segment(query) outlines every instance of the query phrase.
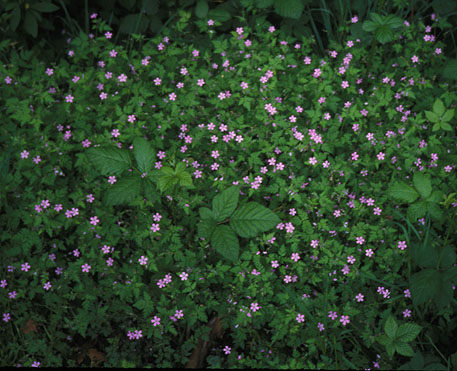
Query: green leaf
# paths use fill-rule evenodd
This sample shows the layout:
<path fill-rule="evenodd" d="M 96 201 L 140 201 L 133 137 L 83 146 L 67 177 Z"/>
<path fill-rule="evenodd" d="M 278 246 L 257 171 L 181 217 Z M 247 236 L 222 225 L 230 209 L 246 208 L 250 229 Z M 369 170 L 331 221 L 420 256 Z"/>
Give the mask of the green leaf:
<path fill-rule="evenodd" d="M 433 111 L 436 115 L 440 117 L 443 116 L 443 115 L 445 111 L 445 107 L 443 103 L 440 99 L 437 99 L 434 104 L 433 107 Z"/>
<path fill-rule="evenodd" d="M 146 199 L 153 203 L 157 201 L 158 199 L 158 194 L 156 191 L 155 185 L 154 184 L 150 179 L 146 178 L 144 178 L 143 181 L 144 191 Z"/>
<path fill-rule="evenodd" d="M 195 9 L 195 15 L 199 18 L 201 19 L 206 17 L 208 13 L 209 7 L 207 1 L 208 0 L 197 0 L 197 3 Z"/>
<path fill-rule="evenodd" d="M 441 129 L 441 127 L 440 123 L 437 123 L 433 125 L 432 130 L 434 132 L 439 131 L 437 130 Z"/>
<path fill-rule="evenodd" d="M 418 219 L 423 218 L 426 214 L 428 208 L 427 206 L 427 202 L 425 201 L 419 201 L 409 205 L 409 206 L 407 210 L 407 216 L 409 220 L 416 222 L 417 220 Z"/>
<path fill-rule="evenodd" d="M 136 138 L 133 142 L 133 151 L 135 158 L 137 162 L 138 168 L 142 173 L 146 173 L 153 169 L 155 161 L 155 153 L 152 147 L 149 142 L 148 142 L 143 138 Z"/>
<path fill-rule="evenodd" d="M 20 22 L 21 16 L 21 10 L 19 4 L 16 4 L 12 12 L 11 13 L 10 23 L 10 27 L 12 31 L 16 31 L 17 28 Z"/>
<path fill-rule="evenodd" d="M 275 8 L 275 12 L 281 16 L 289 18 L 298 19 L 300 18 L 304 8 L 304 2 L 300 0 L 275 0 L 274 6 Z"/>
<path fill-rule="evenodd" d="M 385 24 L 391 28 L 391 29 L 395 29 L 399 28 L 403 26 L 403 19 L 393 14 L 388 14 L 390 15 L 385 16 L 384 21 L 383 19 L 384 23 Z"/>
<path fill-rule="evenodd" d="M 415 201 L 419 196 L 419 195 L 414 188 L 410 186 L 403 182 L 397 182 L 397 183 L 390 187 L 389 191 L 388 189 L 388 194 L 393 197 L 404 202 L 411 203 Z"/>
<path fill-rule="evenodd" d="M 54 4 L 45 2 L 41 2 L 43 3 L 39 3 L 31 4 L 31 9 L 33 9 L 39 12 L 53 12 L 59 10 L 59 7 Z"/>
<path fill-rule="evenodd" d="M 363 24 L 362 29 L 367 32 L 371 32 L 375 31 L 378 26 L 378 24 L 373 21 L 369 20 L 366 20 Z"/>
<path fill-rule="evenodd" d="M 442 117 L 442 121 L 447 122 L 451 120 L 453 118 L 455 110 L 453 108 L 451 109 L 446 111 Z"/>
<path fill-rule="evenodd" d="M 449 304 L 453 296 L 453 291 L 449 281 L 446 280 L 446 272 L 440 272 L 434 269 L 426 269 L 411 275 L 410 284 L 411 292 L 414 305 L 420 305 L 430 300 L 436 304 L 440 308 Z"/>
<path fill-rule="evenodd" d="M 131 160 L 129 154 L 126 150 L 121 149 L 107 148 L 90 148 L 87 152 L 88 158 L 99 171 L 104 175 L 117 175 L 130 168 L 131 166 Z"/>
<path fill-rule="evenodd" d="M 193 188 L 192 178 L 190 174 L 185 171 L 178 174 L 179 184 L 181 186 L 185 187 L 189 187 Z"/>
<path fill-rule="evenodd" d="M 387 320 L 384 326 L 384 330 L 387 336 L 392 339 L 396 337 L 395 336 L 398 326 L 393 316 L 391 314 Z"/>
<path fill-rule="evenodd" d="M 386 346 L 386 350 L 388 354 L 388 355 L 391 359 L 395 353 L 395 347 L 393 343 L 388 343 Z"/>
<path fill-rule="evenodd" d="M 256 8 L 264 9 L 273 5 L 274 1 L 275 0 L 256 0 L 255 3 L 255 5 L 258 7 Z"/>
<path fill-rule="evenodd" d="M 140 13 L 141 14 L 129 14 L 123 17 L 120 22 L 119 28 L 119 32 L 125 34 L 140 34 L 145 32 L 149 24 L 148 18 L 144 16 Z"/>
<path fill-rule="evenodd" d="M 212 19 L 216 21 L 222 22 L 226 22 L 232 18 L 232 15 L 227 11 L 223 9 L 219 9 L 217 8 L 215 9 L 211 9 L 208 13 L 208 18 Z"/>
<path fill-rule="evenodd" d="M 232 186 L 214 197 L 212 201 L 212 208 L 218 222 L 222 221 L 228 217 L 230 217 L 235 210 L 238 204 L 239 194 L 239 187 L 235 186 Z"/>
<path fill-rule="evenodd" d="M 392 340 L 386 335 L 382 334 L 382 335 L 377 336 L 376 340 L 382 345 L 386 346 L 388 344 L 392 342 Z"/>
<path fill-rule="evenodd" d="M 259 232 L 265 232 L 277 225 L 281 221 L 272 211 L 261 205 L 255 202 L 249 202 L 241 207 L 233 213 L 230 219 L 230 224 L 233 230 L 241 237 L 248 238 L 257 236 Z"/>
<path fill-rule="evenodd" d="M 441 128 L 444 130 L 448 131 L 452 131 L 452 128 L 450 124 L 446 122 L 442 122 L 441 124 Z"/>
<path fill-rule="evenodd" d="M 158 178 L 157 184 L 161 192 L 166 192 L 175 186 L 179 181 L 179 179 L 171 168 L 167 167 L 162 167 L 161 170 L 162 175 Z M 168 169 L 172 170 L 170 174 Z"/>
<path fill-rule="evenodd" d="M 214 249 L 225 258 L 230 261 L 234 263 L 238 262 L 239 250 L 239 242 L 237 237 L 233 230 L 229 226 L 225 225 L 219 225 L 215 230 L 212 235 L 211 239 L 211 243 Z"/>
<path fill-rule="evenodd" d="M 451 59 L 453 60 L 448 60 L 448 61 L 442 70 L 441 69 L 442 76 L 448 79 L 450 79 L 457 80 L 457 59 Z"/>
<path fill-rule="evenodd" d="M 432 123 L 438 123 L 440 121 L 439 117 L 436 113 L 429 111 L 425 111 L 425 115 L 428 121 L 430 121 Z"/>
<path fill-rule="evenodd" d="M 415 172 L 413 178 L 413 183 L 417 191 L 418 191 L 422 198 L 426 199 L 430 196 L 432 189 L 431 181 L 429 176 L 426 175 L 421 172 Z"/>
<path fill-rule="evenodd" d="M 375 36 L 376 40 L 382 44 L 384 44 L 393 40 L 395 35 L 391 28 L 385 25 L 381 25 L 383 26 L 378 26 L 378 27 L 375 32 Z"/>
<path fill-rule="evenodd" d="M 439 255 L 437 249 L 434 247 L 423 243 L 419 243 L 413 242 L 415 243 L 411 243 L 411 257 L 416 264 L 422 267 L 429 268 L 434 268 L 438 261 Z"/>
<path fill-rule="evenodd" d="M 215 230 L 217 225 L 215 221 L 210 219 L 206 219 L 201 221 L 197 224 L 197 228 L 199 237 L 202 237 L 208 240 L 210 240 L 214 231 Z"/>
<path fill-rule="evenodd" d="M 37 38 L 38 26 L 37 20 L 34 14 L 30 11 L 26 11 L 25 16 L 24 23 L 24 27 L 27 33 L 31 35 L 32 37 Z"/>
<path fill-rule="evenodd" d="M 395 342 L 402 342 L 407 343 L 413 341 L 421 331 L 422 327 L 416 324 L 412 323 L 406 323 L 399 326 L 396 333 L 396 337 Z"/>
<path fill-rule="evenodd" d="M 411 357 L 414 355 L 414 352 L 411 346 L 406 343 L 399 342 L 401 343 L 395 343 L 395 349 L 399 354 L 404 356 Z"/>
<path fill-rule="evenodd" d="M 105 196 L 105 200 L 108 205 L 114 205 L 127 204 L 130 202 L 135 200 L 139 196 L 141 189 L 141 178 L 137 176 L 130 175 L 122 178 L 107 190 Z"/>

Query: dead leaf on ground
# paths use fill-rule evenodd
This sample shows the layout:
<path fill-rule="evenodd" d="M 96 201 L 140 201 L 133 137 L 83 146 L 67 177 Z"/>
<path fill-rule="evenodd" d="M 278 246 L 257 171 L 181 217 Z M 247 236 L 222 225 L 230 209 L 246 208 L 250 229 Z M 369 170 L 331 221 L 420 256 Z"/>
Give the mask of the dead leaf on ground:
<path fill-rule="evenodd" d="M 37 333 L 38 332 L 36 320 L 35 322 L 33 319 L 29 319 L 23 327 L 22 330 L 23 334 L 27 334 L 31 332 Z"/>

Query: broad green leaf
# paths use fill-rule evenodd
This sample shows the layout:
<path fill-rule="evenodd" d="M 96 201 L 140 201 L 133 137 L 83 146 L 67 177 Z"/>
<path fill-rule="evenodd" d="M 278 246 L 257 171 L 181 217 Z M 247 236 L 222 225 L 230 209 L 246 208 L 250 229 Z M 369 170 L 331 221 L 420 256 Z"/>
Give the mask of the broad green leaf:
<path fill-rule="evenodd" d="M 383 334 L 378 336 L 377 335 L 376 339 L 380 344 L 385 346 L 393 341 L 386 335 Z"/>
<path fill-rule="evenodd" d="M 439 116 L 435 113 L 431 111 L 425 111 L 425 115 L 428 121 L 430 121 L 432 123 L 438 123 L 440 119 L 439 120 Z"/>
<path fill-rule="evenodd" d="M 208 0 L 197 0 L 197 3 L 195 9 L 195 15 L 199 18 L 201 19 L 206 17 L 208 13 L 209 7 L 207 1 Z"/>
<path fill-rule="evenodd" d="M 375 32 L 375 38 L 382 44 L 384 44 L 393 40 L 395 35 L 391 28 L 385 25 L 382 25 L 377 28 Z"/>
<path fill-rule="evenodd" d="M 449 123 L 445 122 L 442 122 L 441 124 L 441 128 L 444 130 L 448 131 L 452 131 L 452 127 Z"/>
<path fill-rule="evenodd" d="M 395 347 L 393 343 L 388 343 L 386 346 L 386 350 L 388 354 L 388 355 L 392 360 L 392 358 L 395 353 Z"/>
<path fill-rule="evenodd" d="M 263 9 L 268 7 L 274 4 L 274 0 L 256 0 L 255 3 L 255 4 L 258 8 Z"/>
<path fill-rule="evenodd" d="M 412 323 L 406 323 L 399 326 L 396 332 L 396 336 L 395 343 L 400 342 L 407 343 L 413 341 L 421 331 L 422 327 L 416 324 Z"/>
<path fill-rule="evenodd" d="M 59 7 L 51 3 L 43 2 L 39 3 L 31 4 L 30 8 L 38 11 L 39 12 L 53 12 L 59 10 Z"/>
<path fill-rule="evenodd" d="M 390 15 L 385 16 L 384 20 L 384 24 L 388 25 L 391 29 L 396 29 L 402 27 L 404 20 L 401 18 L 392 14 L 388 14 Z"/>
<path fill-rule="evenodd" d="M 87 153 L 89 159 L 100 172 L 104 175 L 117 175 L 130 168 L 131 166 L 131 160 L 129 155 L 127 151 L 122 149 L 108 148 L 90 148 Z"/>
<path fill-rule="evenodd" d="M 141 189 L 141 178 L 138 176 L 134 176 L 132 175 L 121 178 L 118 182 L 108 188 L 105 195 L 105 200 L 108 205 L 115 205 L 126 204 L 137 199 L 140 193 Z"/>
<path fill-rule="evenodd" d="M 199 212 L 201 219 L 206 220 L 216 220 L 214 213 L 210 209 L 205 207 L 201 207 L 200 209 L 199 207 Z"/>
<path fill-rule="evenodd" d="M 134 155 L 138 165 L 138 169 L 143 173 L 146 173 L 153 169 L 155 161 L 155 153 L 151 145 L 143 138 L 137 137 L 133 142 L 133 149 Z"/>
<path fill-rule="evenodd" d="M 142 179 L 144 190 L 144 194 L 147 200 L 154 203 L 159 199 L 157 191 L 156 193 L 156 188 L 154 184 L 150 179 L 146 178 L 145 178 L 143 179 Z"/>
<path fill-rule="evenodd" d="M 413 356 L 414 352 L 411 346 L 406 343 L 401 342 L 399 343 L 395 343 L 395 349 L 399 354 L 404 356 L 411 357 Z"/>
<path fill-rule="evenodd" d="M 223 9 L 219 9 L 217 8 L 215 9 L 211 9 L 208 13 L 208 18 L 212 19 L 216 21 L 222 22 L 226 22 L 232 18 L 232 15 L 227 11 Z"/>
<path fill-rule="evenodd" d="M 446 64 L 442 70 L 442 76 L 449 79 L 457 80 L 457 59 L 451 59 L 453 60 L 448 60 Z"/>
<path fill-rule="evenodd" d="M 389 195 L 395 198 L 404 202 L 411 203 L 415 201 L 419 196 L 419 195 L 414 188 L 410 186 L 403 182 L 397 182 L 393 186 L 392 185 L 388 191 Z"/>
<path fill-rule="evenodd" d="M 412 299 L 415 305 L 420 305 L 432 299 L 439 290 L 440 286 L 440 282 L 441 278 L 439 272 L 434 269 L 425 269 L 421 271 L 412 275 L 410 279 L 410 284 Z"/>
<path fill-rule="evenodd" d="M 455 113 L 454 109 L 449 109 L 451 110 L 446 110 L 446 111 L 442 117 L 442 121 L 446 122 L 450 121 L 453 117 L 454 115 L 454 111 Z"/>
<path fill-rule="evenodd" d="M 235 210 L 238 204 L 239 194 L 239 187 L 235 186 L 232 186 L 214 197 L 212 201 L 212 208 L 218 222 L 222 221 L 228 217 L 230 217 Z"/>
<path fill-rule="evenodd" d="M 211 219 L 203 219 L 197 224 L 197 228 L 199 237 L 203 237 L 208 240 L 210 240 L 214 231 L 215 230 L 217 225 L 215 221 Z"/>
<path fill-rule="evenodd" d="M 21 9 L 19 4 L 16 4 L 12 12 L 11 13 L 10 23 L 10 27 L 12 31 L 16 31 L 17 28 L 20 22 L 21 16 Z"/>
<path fill-rule="evenodd" d="M 433 246 L 422 243 L 414 242 L 410 244 L 411 253 L 411 257 L 415 263 L 421 267 L 428 268 L 435 268 L 438 261 L 439 255 L 437 249 Z"/>
<path fill-rule="evenodd" d="M 37 20 L 35 16 L 31 11 L 27 11 L 26 13 L 25 11 L 24 27 L 27 33 L 36 38 L 37 36 L 38 29 L 38 25 Z"/>
<path fill-rule="evenodd" d="M 421 172 L 415 172 L 413 178 L 413 183 L 417 191 L 418 191 L 422 198 L 426 199 L 430 196 L 432 189 L 431 181 L 429 176 L 426 175 Z"/>
<path fill-rule="evenodd" d="M 445 113 L 445 107 L 443 103 L 440 99 L 437 99 L 434 104 L 433 107 L 433 112 L 440 117 Z"/>
<path fill-rule="evenodd" d="M 300 18 L 304 8 L 304 2 L 301 0 L 275 0 L 274 6 L 275 8 L 275 12 L 281 16 L 289 18 L 298 19 Z"/>
<path fill-rule="evenodd" d="M 439 123 L 435 123 L 432 128 L 432 131 L 435 132 L 439 130 L 440 128 L 441 130 L 441 124 Z"/>
<path fill-rule="evenodd" d="M 417 220 L 418 219 L 423 218 L 426 214 L 428 206 L 426 201 L 418 201 L 408 206 L 407 212 L 407 216 L 409 220 L 416 222 Z"/>
<path fill-rule="evenodd" d="M 211 244 L 215 250 L 225 258 L 230 261 L 234 263 L 238 262 L 239 250 L 239 242 L 237 237 L 233 230 L 229 226 L 225 225 L 218 225 L 214 231 L 211 238 Z"/>
<path fill-rule="evenodd" d="M 159 188 L 161 192 L 166 192 L 171 189 L 179 182 L 179 180 L 177 176 L 173 174 L 174 175 L 163 175 L 159 178 L 157 183 Z"/>
<path fill-rule="evenodd" d="M 391 314 L 387 320 L 384 326 L 384 330 L 387 336 L 392 339 L 396 337 L 395 336 L 398 326 L 393 316 Z"/>
<path fill-rule="evenodd" d="M 179 184 L 181 186 L 185 187 L 189 187 L 193 188 L 192 178 L 190 174 L 185 171 L 178 174 Z"/>
<path fill-rule="evenodd" d="M 230 219 L 230 225 L 235 232 L 240 236 L 246 238 L 255 237 L 261 232 L 265 232 L 277 225 L 281 220 L 272 211 L 256 202 L 249 202 L 241 207 L 233 213 Z"/>
<path fill-rule="evenodd" d="M 375 31 L 378 26 L 378 24 L 373 21 L 369 20 L 368 20 L 364 22 L 362 27 L 364 31 L 368 32 L 372 32 Z"/>

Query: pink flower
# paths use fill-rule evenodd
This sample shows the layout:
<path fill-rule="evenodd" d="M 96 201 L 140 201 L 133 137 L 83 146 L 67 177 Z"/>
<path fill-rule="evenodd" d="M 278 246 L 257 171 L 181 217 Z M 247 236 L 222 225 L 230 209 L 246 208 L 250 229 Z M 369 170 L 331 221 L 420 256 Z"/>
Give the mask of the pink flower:
<path fill-rule="evenodd" d="M 352 160 L 355 161 L 359 158 L 359 154 L 358 156 L 357 152 L 354 152 L 350 155 L 352 156 Z"/>
<path fill-rule="evenodd" d="M 304 315 L 302 314 L 297 314 L 296 321 L 299 323 L 304 322 Z"/>
<path fill-rule="evenodd" d="M 291 259 L 295 261 L 296 262 L 300 259 L 300 255 L 297 253 L 292 253 Z"/>
<path fill-rule="evenodd" d="M 406 241 L 400 241 L 399 240 L 398 245 L 397 247 L 402 250 L 406 249 L 407 247 Z"/>
<path fill-rule="evenodd" d="M 411 315 L 411 311 L 409 309 L 405 309 L 403 312 L 403 313 L 404 318 L 410 317 Z"/>
<path fill-rule="evenodd" d="M 349 316 L 346 316 L 342 315 L 340 319 L 340 322 L 344 325 L 342 326 L 346 326 L 349 322 L 350 324 Z"/>
<path fill-rule="evenodd" d="M 110 39 L 112 37 L 112 33 L 110 32 L 106 32 L 105 34 L 105 38 L 108 39 Z"/>
<path fill-rule="evenodd" d="M 85 264 L 81 266 L 82 268 L 82 272 L 89 272 L 91 268 L 91 266 L 87 264 Z"/>
<path fill-rule="evenodd" d="M 21 265 L 21 270 L 27 272 L 28 272 L 28 271 L 31 267 L 28 262 L 25 262 L 25 263 Z"/>
<path fill-rule="evenodd" d="M 153 325 L 155 327 L 159 325 L 160 325 L 160 321 L 161 321 L 160 317 L 154 316 L 154 317 L 151 321 L 151 322 Z"/>
<path fill-rule="evenodd" d="M 66 96 L 65 99 L 67 103 L 72 103 L 74 99 L 74 97 L 70 94 Z"/>
<path fill-rule="evenodd" d="M 141 256 L 139 260 L 140 265 L 146 265 L 148 260 L 148 258 L 144 256 Z"/>
<path fill-rule="evenodd" d="M 127 80 L 127 76 L 124 74 L 120 74 L 122 75 L 118 76 L 118 80 L 121 82 L 126 82 Z"/>
<path fill-rule="evenodd" d="M 227 346 L 225 346 L 225 348 L 223 350 L 226 355 L 230 354 L 231 352 L 231 348 Z"/>
<path fill-rule="evenodd" d="M 255 302 L 253 303 L 251 303 L 250 310 L 254 312 L 255 312 L 260 309 L 262 308 L 257 304 L 259 303 Z"/>
<path fill-rule="evenodd" d="M 189 273 L 184 272 L 183 271 L 180 275 L 181 280 L 183 281 L 187 280 L 189 275 L 187 274 Z"/>
<path fill-rule="evenodd" d="M 115 176 L 109 176 L 108 181 L 110 184 L 114 184 L 117 180 Z"/>
<path fill-rule="evenodd" d="M 159 224 L 154 224 L 154 222 L 151 226 L 150 230 L 152 230 L 154 232 L 158 232 L 160 229 Z"/>
<path fill-rule="evenodd" d="M 355 297 L 357 300 L 357 302 L 363 302 L 364 300 L 364 295 L 360 293 Z"/>
<path fill-rule="evenodd" d="M 93 216 L 95 217 L 91 217 L 90 220 L 90 224 L 94 225 L 95 227 L 99 222 L 100 221 L 97 216 Z"/>
<path fill-rule="evenodd" d="M 132 123 L 137 120 L 136 119 L 135 115 L 131 114 L 133 115 L 129 115 L 128 118 L 128 122 Z"/>

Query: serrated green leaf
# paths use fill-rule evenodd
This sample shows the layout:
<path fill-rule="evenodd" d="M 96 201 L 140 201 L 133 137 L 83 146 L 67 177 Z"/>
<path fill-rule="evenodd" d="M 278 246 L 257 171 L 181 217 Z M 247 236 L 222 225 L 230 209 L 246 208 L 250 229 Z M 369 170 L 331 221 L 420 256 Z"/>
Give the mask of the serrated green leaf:
<path fill-rule="evenodd" d="M 439 121 L 439 116 L 435 113 L 431 111 L 425 111 L 425 115 L 428 121 L 430 121 L 432 123 L 438 123 Z"/>
<path fill-rule="evenodd" d="M 131 175 L 122 178 L 117 182 L 113 185 L 108 188 L 105 195 L 105 200 L 108 205 L 115 205 L 126 204 L 137 199 L 141 191 L 141 177 Z"/>
<path fill-rule="evenodd" d="M 383 334 L 378 336 L 377 335 L 376 339 L 380 344 L 385 346 L 393 341 L 386 335 Z"/>
<path fill-rule="evenodd" d="M 388 343 L 386 346 L 386 350 L 388 354 L 388 355 L 391 359 L 395 353 L 395 347 L 393 343 Z"/>
<path fill-rule="evenodd" d="M 414 352 L 411 346 L 406 343 L 399 342 L 401 343 L 395 343 L 395 349 L 399 354 L 404 356 L 411 357 L 414 355 Z"/>
<path fill-rule="evenodd" d="M 212 201 L 212 208 L 218 222 L 222 221 L 228 217 L 230 217 L 235 210 L 238 204 L 239 194 L 239 187 L 235 186 L 232 186 L 214 197 Z"/>
<path fill-rule="evenodd" d="M 233 230 L 229 226 L 225 225 L 218 225 L 214 231 L 211 238 L 211 244 L 215 250 L 225 258 L 230 261 L 234 263 L 238 262 L 239 252 L 239 242 L 237 237 Z"/>
<path fill-rule="evenodd" d="M 438 99 L 434 102 L 433 107 L 433 112 L 439 117 L 443 116 L 443 115 L 445 112 L 445 107 L 443 102 L 439 99 Z"/>
<path fill-rule="evenodd" d="M 161 192 L 166 192 L 171 189 L 177 184 L 178 184 L 179 180 L 177 176 L 173 173 L 173 175 L 163 175 L 158 179 L 157 184 Z"/>
<path fill-rule="evenodd" d="M 117 175 L 130 168 L 131 166 L 131 160 L 129 155 L 127 151 L 122 149 L 108 148 L 90 148 L 87 152 L 88 157 L 90 162 L 104 175 Z"/>
<path fill-rule="evenodd" d="M 396 337 L 395 336 L 398 326 L 393 316 L 389 316 L 384 326 L 384 330 L 387 336 L 392 339 Z"/>
<path fill-rule="evenodd" d="M 205 207 L 201 207 L 200 209 L 199 207 L 199 211 L 200 217 L 204 220 L 216 220 L 214 213 L 210 209 Z"/>
<path fill-rule="evenodd" d="M 399 326 L 396 332 L 396 337 L 395 342 L 402 342 L 407 343 L 413 341 L 421 331 L 422 327 L 416 324 L 412 323 L 406 323 Z"/>
<path fill-rule="evenodd" d="M 190 174 L 185 171 L 178 174 L 179 184 L 179 185 L 184 187 L 188 187 L 192 188 L 193 187 L 192 178 Z"/>
<path fill-rule="evenodd" d="M 378 24 L 371 20 L 366 20 L 363 24 L 362 29 L 367 32 L 371 32 L 375 31 L 378 26 Z"/>
<path fill-rule="evenodd" d="M 424 201 L 418 201 L 408 206 L 407 212 L 407 216 L 410 221 L 415 221 L 416 223 L 417 219 L 423 218 L 426 214 L 427 210 L 428 207 L 426 202 Z"/>
<path fill-rule="evenodd" d="M 441 124 L 441 128 L 444 130 L 448 131 L 452 131 L 452 128 L 450 124 L 446 122 L 442 122 Z"/>
<path fill-rule="evenodd" d="M 439 131 L 437 130 L 441 129 L 441 124 L 439 123 L 437 123 L 433 125 L 432 130 L 434 132 Z"/>
<path fill-rule="evenodd" d="M 263 9 L 268 7 L 274 4 L 274 0 L 256 0 L 255 3 L 255 4 L 258 8 Z"/>
<path fill-rule="evenodd" d="M 403 19 L 393 14 L 388 14 L 390 15 L 385 16 L 384 21 L 383 19 L 384 24 L 388 25 L 391 29 L 395 29 L 399 28 L 403 26 Z"/>
<path fill-rule="evenodd" d="M 150 179 L 144 177 L 143 182 L 144 193 L 147 200 L 154 203 L 159 199 L 157 191 L 156 193 L 156 188 L 154 184 Z"/>
<path fill-rule="evenodd" d="M 300 18 L 304 8 L 304 3 L 300 0 L 275 0 L 274 5 L 276 13 L 283 17 L 298 19 Z"/>
<path fill-rule="evenodd" d="M 457 59 L 451 59 L 453 60 L 448 60 L 446 64 L 442 70 L 442 76 L 449 79 L 457 80 Z"/>
<path fill-rule="evenodd" d="M 413 178 L 413 182 L 414 186 L 419 193 L 422 198 L 426 199 L 430 196 L 432 189 L 431 181 L 429 176 L 426 175 L 421 172 L 415 172 Z"/>
<path fill-rule="evenodd" d="M 142 173 L 146 173 L 154 168 L 155 158 L 155 153 L 152 147 L 149 142 L 148 142 L 143 138 L 137 137 L 133 142 L 133 150 L 135 158 L 137 162 L 138 168 Z"/>
<path fill-rule="evenodd" d="M 440 280 L 441 278 L 439 272 L 433 269 L 425 269 L 412 275 L 410 279 L 410 284 L 412 299 L 415 305 L 419 305 L 423 304 L 434 297 L 436 292 L 438 292 L 440 288 Z"/>
<path fill-rule="evenodd" d="M 404 202 L 411 203 L 415 201 L 419 196 L 419 195 L 414 188 L 410 186 L 403 182 L 397 182 L 388 190 L 388 194 L 393 197 L 399 200 Z"/>
<path fill-rule="evenodd" d="M 272 211 L 256 202 L 249 202 L 241 207 L 233 213 L 230 219 L 230 225 L 235 232 L 240 236 L 246 238 L 255 237 L 261 232 L 265 232 L 277 225 L 281 220 Z"/>
<path fill-rule="evenodd" d="M 195 15 L 199 18 L 201 19 L 206 17 L 208 13 L 209 7 L 207 1 L 208 0 L 197 0 L 197 3 L 195 9 Z"/>
<path fill-rule="evenodd" d="M 447 122 L 451 120 L 453 118 L 455 110 L 452 108 L 453 109 L 446 110 L 446 111 L 442 117 L 442 121 Z"/>
<path fill-rule="evenodd" d="M 232 18 L 232 15 L 227 11 L 223 9 L 219 9 L 217 8 L 215 9 L 211 9 L 208 13 L 208 18 L 210 18 L 216 21 L 222 22 L 226 22 Z"/>
<path fill-rule="evenodd" d="M 197 228 L 199 237 L 203 237 L 207 240 L 211 240 L 212 235 L 217 226 L 215 221 L 210 219 L 206 219 L 201 221 L 197 224 Z"/>
<path fill-rule="evenodd" d="M 37 37 L 38 27 L 37 19 L 31 11 L 27 11 L 25 14 L 24 23 L 24 27 L 27 33 L 31 35 L 31 36 L 35 38 Z"/>
<path fill-rule="evenodd" d="M 383 26 L 378 26 L 375 32 L 375 36 L 376 40 L 382 44 L 384 44 L 393 40 L 395 35 L 391 28 L 385 25 L 381 25 Z"/>
<path fill-rule="evenodd" d="M 411 252 L 411 257 L 416 264 L 422 267 L 427 268 L 434 268 L 438 262 L 439 254 L 436 248 L 432 246 L 426 245 L 423 243 L 417 243 L 415 242 L 410 244 Z"/>

